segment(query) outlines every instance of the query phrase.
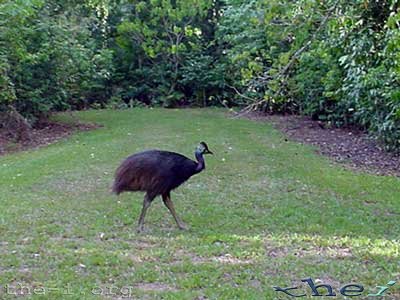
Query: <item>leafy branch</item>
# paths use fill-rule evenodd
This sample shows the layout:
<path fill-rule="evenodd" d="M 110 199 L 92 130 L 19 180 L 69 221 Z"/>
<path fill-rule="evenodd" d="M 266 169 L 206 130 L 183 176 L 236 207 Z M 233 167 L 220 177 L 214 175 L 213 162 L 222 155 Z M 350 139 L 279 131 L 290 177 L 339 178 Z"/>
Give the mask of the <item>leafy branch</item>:
<path fill-rule="evenodd" d="M 253 100 L 253 102 L 241 110 L 236 116 L 241 116 L 250 112 L 257 110 L 262 106 L 266 104 L 269 106 L 270 100 L 275 98 L 282 92 L 284 84 L 283 86 L 282 82 L 286 80 L 289 72 L 296 62 L 305 51 L 307 51 L 314 41 L 318 38 L 319 34 L 325 27 L 332 14 L 336 9 L 340 1 L 337 1 L 327 12 L 324 17 L 320 24 L 316 30 L 311 36 L 304 44 L 304 45 L 292 54 L 290 59 L 288 63 L 277 73 L 275 77 L 269 77 L 270 80 L 273 80 L 281 83 L 279 88 L 270 96 L 267 99 L 255 100 L 248 97 L 244 97 L 244 95 L 240 94 L 236 88 L 234 88 L 235 92 L 240 96 L 245 98 L 249 100 Z"/>

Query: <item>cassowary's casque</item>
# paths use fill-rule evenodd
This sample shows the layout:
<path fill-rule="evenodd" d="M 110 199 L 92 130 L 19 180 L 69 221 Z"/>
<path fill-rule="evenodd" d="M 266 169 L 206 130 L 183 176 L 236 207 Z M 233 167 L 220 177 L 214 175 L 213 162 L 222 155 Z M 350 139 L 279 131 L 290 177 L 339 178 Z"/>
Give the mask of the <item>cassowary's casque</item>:
<path fill-rule="evenodd" d="M 184 229 L 186 228 L 185 224 L 180 220 L 175 211 L 170 195 L 171 190 L 175 189 L 195 174 L 201 172 L 205 167 L 204 154 L 212 154 L 205 142 L 201 142 L 197 147 L 195 151 L 196 162 L 180 154 L 172 152 L 157 150 L 150 150 L 134 154 L 125 159 L 116 171 L 113 187 L 113 192 L 117 194 L 127 191 L 142 191 L 146 192 L 141 213 L 138 224 L 138 232 L 143 230 L 146 211 L 155 197 L 161 195 L 164 203 L 172 214 L 179 228 Z"/>

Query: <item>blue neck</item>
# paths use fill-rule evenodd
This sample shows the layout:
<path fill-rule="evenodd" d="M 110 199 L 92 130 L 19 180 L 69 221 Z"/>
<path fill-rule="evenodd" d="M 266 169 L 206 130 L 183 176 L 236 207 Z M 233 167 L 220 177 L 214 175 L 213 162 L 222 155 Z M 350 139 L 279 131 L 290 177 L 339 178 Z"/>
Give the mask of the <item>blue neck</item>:
<path fill-rule="evenodd" d="M 195 156 L 197 160 L 198 164 L 196 168 L 196 171 L 197 173 L 202 171 L 205 167 L 205 162 L 203 156 L 204 155 L 200 152 L 196 151 L 195 154 Z"/>

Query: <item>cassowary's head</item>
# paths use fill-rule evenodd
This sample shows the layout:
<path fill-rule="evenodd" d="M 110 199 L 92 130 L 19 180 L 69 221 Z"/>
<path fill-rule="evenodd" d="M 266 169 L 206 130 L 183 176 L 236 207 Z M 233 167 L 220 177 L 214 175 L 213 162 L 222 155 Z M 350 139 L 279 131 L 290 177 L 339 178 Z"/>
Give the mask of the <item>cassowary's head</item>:
<path fill-rule="evenodd" d="M 201 154 L 213 154 L 208 148 L 207 144 L 204 142 L 199 142 L 201 143 L 197 146 L 196 151 L 196 153 Z"/>

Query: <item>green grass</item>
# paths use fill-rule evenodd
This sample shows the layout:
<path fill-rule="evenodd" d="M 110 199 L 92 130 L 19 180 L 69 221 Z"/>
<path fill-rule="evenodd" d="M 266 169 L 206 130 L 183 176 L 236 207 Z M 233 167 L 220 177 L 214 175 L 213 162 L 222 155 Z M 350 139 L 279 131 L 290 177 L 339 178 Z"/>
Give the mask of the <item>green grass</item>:
<path fill-rule="evenodd" d="M 127 294 L 132 293 L 131 299 L 292 299 L 275 293 L 273 286 L 301 286 L 300 290 L 312 295 L 299 280 L 310 277 L 332 284 L 338 294 L 340 287 L 351 282 L 362 284 L 366 290 L 363 295 L 378 290 L 374 287 L 400 278 L 400 180 L 396 178 L 354 173 L 314 153 L 313 148 L 284 140 L 283 136 L 266 123 L 230 118 L 221 110 L 188 110 L 137 109 L 122 111 L 88 111 L 74 114 L 82 121 L 99 123 L 105 126 L 94 131 L 78 133 L 63 141 L 44 148 L 0 157 L 0 275 L 1 299 L 15 299 L 10 293 L 21 283 L 32 299 L 128 299 Z M 147 213 L 145 234 L 137 234 L 135 230 L 143 198 L 141 193 L 126 193 L 117 198 L 109 193 L 114 171 L 123 158 L 142 149 L 157 148 L 176 151 L 192 157 L 195 146 L 203 139 L 216 155 L 206 157 L 207 168 L 171 194 L 177 211 L 190 230 L 179 231 L 167 209 L 157 198 Z M 400 291 L 398 282 L 383 299 L 400 299 Z M 58 115 L 59 120 L 70 121 L 70 115 Z M 14 287 L 6 293 L 5 286 Z"/>

